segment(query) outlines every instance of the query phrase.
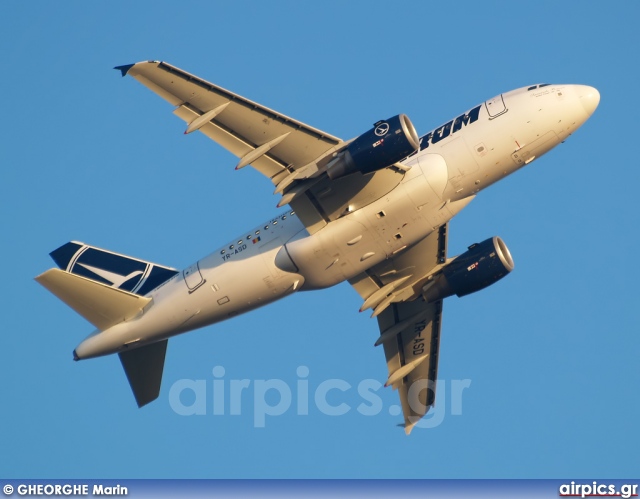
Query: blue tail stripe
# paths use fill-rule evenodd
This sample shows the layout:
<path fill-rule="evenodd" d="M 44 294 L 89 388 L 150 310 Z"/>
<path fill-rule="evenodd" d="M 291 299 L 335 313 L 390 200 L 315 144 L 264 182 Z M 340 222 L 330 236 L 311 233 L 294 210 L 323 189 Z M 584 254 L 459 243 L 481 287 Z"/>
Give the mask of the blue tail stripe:
<path fill-rule="evenodd" d="M 69 242 L 51 252 L 50 255 L 59 268 L 63 270 L 66 270 L 70 261 L 71 261 L 74 256 L 83 245 L 78 243 L 73 242 Z"/>
<path fill-rule="evenodd" d="M 49 253 L 59 268 L 80 276 L 142 296 L 148 293 L 177 274 L 177 270 L 165 267 L 122 255 L 117 254 L 75 242 L 70 242 Z"/>
<path fill-rule="evenodd" d="M 178 273 L 178 271 L 171 269 L 166 268 L 155 265 L 152 270 L 149 276 L 140 289 L 136 291 L 136 294 L 143 296 L 157 287 L 170 279 Z"/>

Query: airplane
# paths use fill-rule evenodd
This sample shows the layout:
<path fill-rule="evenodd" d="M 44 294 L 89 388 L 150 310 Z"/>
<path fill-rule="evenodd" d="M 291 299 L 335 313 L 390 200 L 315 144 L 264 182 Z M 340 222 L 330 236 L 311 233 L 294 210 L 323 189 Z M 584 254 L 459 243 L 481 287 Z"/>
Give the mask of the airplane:
<path fill-rule="evenodd" d="M 374 346 L 383 346 L 388 372 L 386 384 L 399 392 L 407 435 L 435 402 L 443 301 L 451 295 L 466 296 L 493 284 L 515 269 L 513 259 L 504 241 L 496 235 L 473 245 L 456 257 L 447 256 L 448 222 L 472 201 L 479 192 L 537 159 L 558 145 L 588 120 L 599 104 L 601 94 L 591 86 L 567 84 L 537 84 L 502 93 L 463 112 L 420 138 L 405 113 L 378 121 L 365 133 L 346 141 L 277 112 L 188 73 L 163 61 L 147 61 L 113 68 L 143 84 L 175 107 L 173 113 L 186 122 L 185 134 L 201 132 L 238 157 L 237 170 L 250 166 L 272 181 L 282 211 L 265 222 L 247 230 L 182 271 L 73 241 L 49 253 L 57 266 L 34 278 L 97 328 L 73 350 L 74 361 L 118 353 L 139 408 L 159 397 L 168 338 L 222 321 L 301 291 L 322 290 L 347 280 L 363 300 L 359 311 L 371 310 L 381 332 Z"/>

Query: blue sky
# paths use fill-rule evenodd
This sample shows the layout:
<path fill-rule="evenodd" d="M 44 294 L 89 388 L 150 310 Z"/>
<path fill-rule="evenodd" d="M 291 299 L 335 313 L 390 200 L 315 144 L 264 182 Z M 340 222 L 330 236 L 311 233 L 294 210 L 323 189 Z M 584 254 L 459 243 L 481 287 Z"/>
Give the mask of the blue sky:
<path fill-rule="evenodd" d="M 637 84 L 640 41 L 636 3 L 510 2 L 140 2 L 134 3 L 72 2 L 3 2 L 0 8 L 3 114 L 0 126 L 0 218 L 5 266 L 2 293 L 0 474 L 7 477 L 233 478 L 237 477 L 444 478 L 628 477 L 636 475 L 639 419 L 638 251 Z M 160 399 L 139 411 L 116 356 L 72 363 L 71 350 L 92 330 L 90 325 L 32 280 L 53 265 L 47 253 L 73 239 L 181 269 L 277 212 L 271 184 L 251 168 L 234 172 L 235 158 L 200 134 L 183 135 L 184 123 L 171 114 L 172 107 L 130 78 L 123 78 L 111 67 L 150 59 L 163 60 L 344 139 L 357 136 L 379 119 L 406 112 L 421 134 L 502 91 L 540 82 L 581 83 L 596 86 L 602 95 L 600 107 L 582 129 L 550 154 L 484 192 L 451 223 L 450 254 L 460 253 L 471 243 L 499 234 L 509 246 L 517 266 L 509 277 L 479 294 L 445 301 L 437 402 L 444 416 L 440 424 L 405 436 L 390 408 L 397 403 L 396 393 L 380 389 L 381 411 L 372 417 L 359 414 L 359 383 L 387 378 L 383 352 L 372 346 L 378 335 L 376 322 L 357 312 L 362 300 L 346 283 L 325 291 L 299 294 L 247 315 L 170 340 Z M 255 428 L 255 387 L 267 379 L 279 379 L 293 391 L 292 406 L 281 416 L 266 417 L 264 428 Z M 250 379 L 240 415 L 213 415 L 213 368 L 224 366 L 223 381 Z M 206 384 L 206 415 L 183 416 L 171 404 L 170 391 L 180 380 L 200 380 Z M 316 388 L 334 378 L 352 387 L 327 396 L 332 405 L 345 404 L 352 409 L 343 416 L 327 416 L 312 401 Z M 297 415 L 298 369 L 305 365 L 311 401 L 308 415 Z M 470 379 L 462 397 L 462 414 L 452 414 L 453 386 Z"/>

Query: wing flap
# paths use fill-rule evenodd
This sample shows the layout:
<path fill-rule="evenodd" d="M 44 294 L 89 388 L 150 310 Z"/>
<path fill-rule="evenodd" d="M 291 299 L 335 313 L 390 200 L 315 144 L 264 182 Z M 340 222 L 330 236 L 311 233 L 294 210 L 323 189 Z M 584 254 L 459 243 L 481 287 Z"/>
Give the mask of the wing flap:
<path fill-rule="evenodd" d="M 224 104 L 229 103 L 226 108 L 199 130 L 240 158 L 251 150 L 287 133 L 291 133 L 287 139 L 270 151 L 269 155 L 280 167 L 291 166 L 292 171 L 317 159 L 334 146 L 342 142 L 340 138 L 335 137 L 208 82 L 164 62 L 151 61 L 138 63 L 130 67 L 126 73 L 175 106 L 180 106 L 177 115 L 189 123 L 194 119 L 194 115 L 201 115 Z M 272 172 L 268 172 L 267 177 L 272 178 Z"/>
<path fill-rule="evenodd" d="M 396 304 L 384 311 L 378 318 L 380 329 L 387 329 L 404 320 L 410 319 L 399 333 L 383 343 L 389 376 L 388 383 L 398 390 L 403 410 L 405 432 L 409 433 L 414 426 L 428 411 L 435 402 L 442 310 L 442 300 L 428 305 L 421 298 L 414 301 Z M 393 379 L 395 373 L 402 373 L 403 368 L 409 371 L 399 379 Z M 411 320 L 410 318 L 420 314 L 424 315 Z"/>
<path fill-rule="evenodd" d="M 244 140 L 241 136 L 234 134 L 231 130 L 221 127 L 220 125 L 210 121 L 202 126 L 199 131 L 212 140 L 233 154 L 238 157 L 242 157 L 255 149 L 252 145 Z M 288 174 L 289 172 L 283 164 L 267 154 L 255 160 L 251 164 L 254 168 L 262 174 L 276 183 L 280 177 L 277 177 L 278 174 Z M 189 123 L 201 115 L 183 104 L 181 106 L 174 110 L 174 114 Z"/>
<path fill-rule="evenodd" d="M 136 75 L 135 78 L 137 80 L 152 91 L 173 105 L 176 106 L 180 105 L 183 102 L 182 99 L 168 90 L 162 85 L 158 84 L 154 81 L 142 75 Z"/>
<path fill-rule="evenodd" d="M 404 427 L 407 434 L 435 403 L 436 386 L 442 316 L 442 300 L 427 304 L 422 296 L 422 287 L 446 260 L 448 224 L 444 224 L 421 241 L 394 257 L 349 281 L 364 300 L 363 307 L 375 306 L 374 313 L 378 312 L 377 316 L 380 333 L 375 345 L 383 345 L 388 372 L 387 386 L 391 386 L 399 393 L 404 419 Z"/>
<path fill-rule="evenodd" d="M 374 308 L 373 317 L 377 316 L 392 304 L 413 300 L 421 295 L 422 288 L 428 281 L 442 266 L 446 261 L 446 235 L 448 224 L 444 224 L 416 244 L 393 257 L 380 263 L 349 281 L 365 301 L 359 311 L 369 308 Z"/>

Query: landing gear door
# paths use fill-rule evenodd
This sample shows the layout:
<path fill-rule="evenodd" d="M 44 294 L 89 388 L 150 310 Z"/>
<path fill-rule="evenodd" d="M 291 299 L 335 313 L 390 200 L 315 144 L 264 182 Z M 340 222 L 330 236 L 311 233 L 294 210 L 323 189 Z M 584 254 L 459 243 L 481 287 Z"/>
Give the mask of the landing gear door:
<path fill-rule="evenodd" d="M 205 281 L 200 271 L 198 262 L 197 263 L 183 270 L 183 276 L 185 283 L 189 290 L 189 293 L 191 293 L 201 286 Z"/>
<path fill-rule="evenodd" d="M 493 119 L 507 112 L 507 110 L 502 94 L 486 101 L 485 104 L 489 117 L 489 119 Z"/>

